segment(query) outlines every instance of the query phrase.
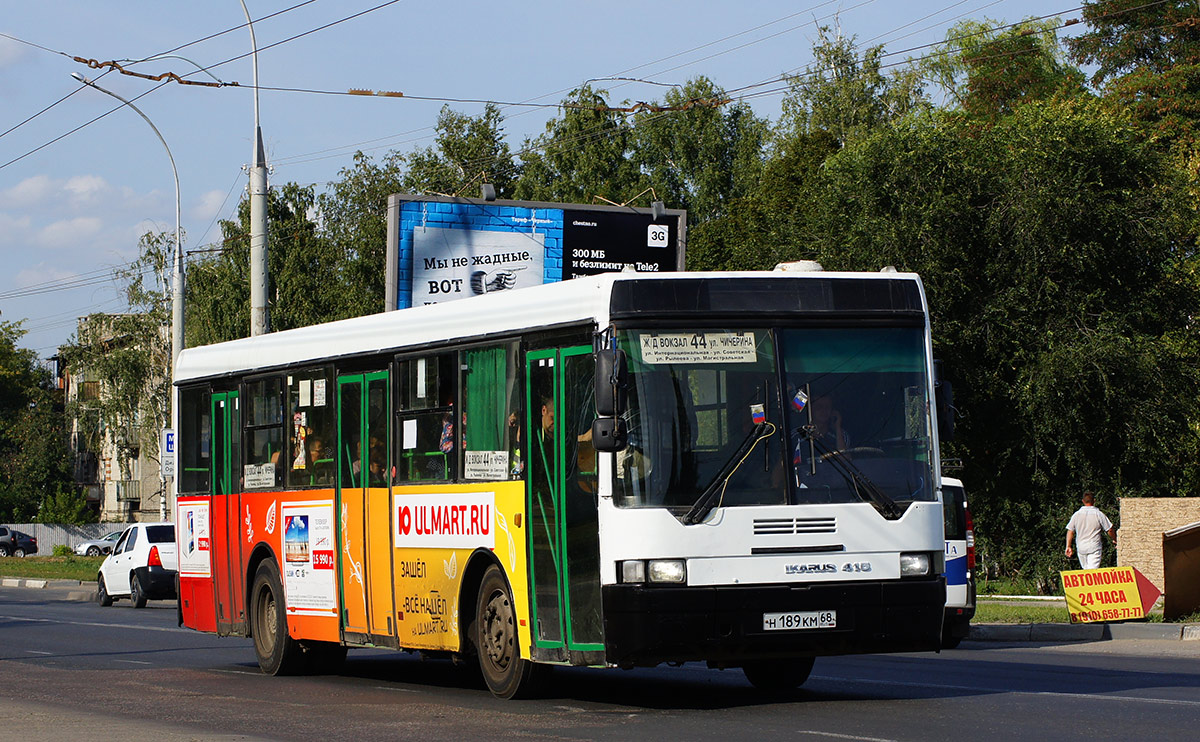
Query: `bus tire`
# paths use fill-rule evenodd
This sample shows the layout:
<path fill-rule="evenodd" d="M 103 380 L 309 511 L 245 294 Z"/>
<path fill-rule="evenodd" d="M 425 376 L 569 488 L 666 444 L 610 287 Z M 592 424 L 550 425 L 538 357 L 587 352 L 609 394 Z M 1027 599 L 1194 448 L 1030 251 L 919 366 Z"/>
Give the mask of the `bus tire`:
<path fill-rule="evenodd" d="M 814 657 L 773 660 L 763 660 L 748 662 L 743 665 L 743 671 L 748 681 L 756 688 L 766 692 L 777 693 L 791 691 L 802 685 L 808 678 L 814 666 Z"/>
<path fill-rule="evenodd" d="M 511 592 L 500 568 L 493 564 L 487 568 L 483 577 L 478 595 L 474 638 L 482 674 L 488 687 L 495 696 L 504 699 L 516 697 L 522 690 L 528 690 L 533 664 L 528 660 L 521 658 L 518 644 L 517 625 Z"/>
<path fill-rule="evenodd" d="M 288 633 L 284 595 L 278 567 L 272 559 L 265 559 L 256 571 L 251 594 L 251 618 L 254 648 L 262 672 L 269 675 L 288 675 L 296 672 L 301 658 L 301 647 Z"/>

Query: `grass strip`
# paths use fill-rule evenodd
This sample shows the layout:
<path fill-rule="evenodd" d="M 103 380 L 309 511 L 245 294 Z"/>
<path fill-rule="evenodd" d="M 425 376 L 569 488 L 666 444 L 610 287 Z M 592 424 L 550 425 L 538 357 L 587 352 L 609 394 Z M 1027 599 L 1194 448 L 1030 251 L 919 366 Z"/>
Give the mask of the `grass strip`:
<path fill-rule="evenodd" d="M 73 556 L 56 556 L 16 558 L 12 557 L 0 559 L 0 577 L 47 579 L 70 579 L 88 582 L 95 581 L 99 566 L 105 557 Z"/>

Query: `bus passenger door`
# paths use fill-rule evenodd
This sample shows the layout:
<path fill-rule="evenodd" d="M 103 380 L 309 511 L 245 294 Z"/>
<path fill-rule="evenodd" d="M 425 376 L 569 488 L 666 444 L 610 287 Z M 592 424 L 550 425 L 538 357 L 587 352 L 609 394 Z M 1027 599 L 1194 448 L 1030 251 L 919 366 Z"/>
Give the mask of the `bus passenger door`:
<path fill-rule="evenodd" d="M 600 600 L 596 455 L 590 441 L 591 424 L 595 417 L 593 394 L 594 363 L 590 345 L 570 348 L 533 351 L 526 354 L 528 430 L 527 458 L 529 473 L 527 491 L 535 647 L 548 650 L 548 654 L 602 651 L 604 646 Z"/>
<path fill-rule="evenodd" d="M 216 618 L 218 635 L 246 635 L 243 592 L 245 579 L 242 570 L 240 526 L 241 423 L 238 391 L 212 394 L 212 428 L 211 435 L 213 496 L 211 510 L 211 541 Z"/>
<path fill-rule="evenodd" d="M 351 641 L 387 645 L 395 645 L 395 631 L 392 587 L 391 510 L 387 479 L 389 450 L 389 388 L 387 371 L 339 377 L 338 459 L 339 463 L 338 493 L 341 615 L 343 637 Z"/>

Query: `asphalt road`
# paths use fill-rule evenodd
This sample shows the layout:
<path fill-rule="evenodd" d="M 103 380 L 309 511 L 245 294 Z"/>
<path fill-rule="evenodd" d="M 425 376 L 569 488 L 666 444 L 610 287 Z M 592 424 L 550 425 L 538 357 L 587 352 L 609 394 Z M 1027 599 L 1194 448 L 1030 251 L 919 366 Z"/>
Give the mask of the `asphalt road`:
<path fill-rule="evenodd" d="M 554 668 L 534 701 L 496 701 L 469 670 L 394 652 L 353 651 L 341 675 L 275 678 L 260 675 L 248 640 L 215 638 L 176 627 L 174 603 L 154 602 L 139 612 L 123 601 L 110 608 L 65 600 L 53 590 L 0 588 L 0 714 L 7 737 L 29 740 L 124 740 L 343 739 L 359 742 L 373 740 L 523 737 L 538 739 L 753 739 L 898 740 L 1195 738 L 1200 709 L 1200 642 L 1126 640 L 1067 645 L 1008 644 L 964 642 L 961 649 L 934 654 L 820 658 L 806 686 L 786 698 L 766 698 L 750 687 L 739 671 L 714 671 L 697 665 L 632 671 Z"/>

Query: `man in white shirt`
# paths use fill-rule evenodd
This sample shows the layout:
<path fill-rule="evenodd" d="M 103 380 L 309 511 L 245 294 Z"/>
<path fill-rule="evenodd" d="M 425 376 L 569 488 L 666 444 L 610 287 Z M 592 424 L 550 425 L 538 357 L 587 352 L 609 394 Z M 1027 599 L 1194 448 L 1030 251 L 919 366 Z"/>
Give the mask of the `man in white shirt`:
<path fill-rule="evenodd" d="M 1082 569 L 1095 569 L 1100 567 L 1102 548 L 1101 534 L 1106 532 L 1115 545 L 1116 541 L 1116 532 L 1110 520 L 1095 506 L 1093 493 L 1085 492 L 1082 496 L 1082 507 L 1073 514 L 1067 526 L 1065 555 L 1069 558 L 1073 555 L 1073 539 L 1077 542 L 1078 558 Z"/>

